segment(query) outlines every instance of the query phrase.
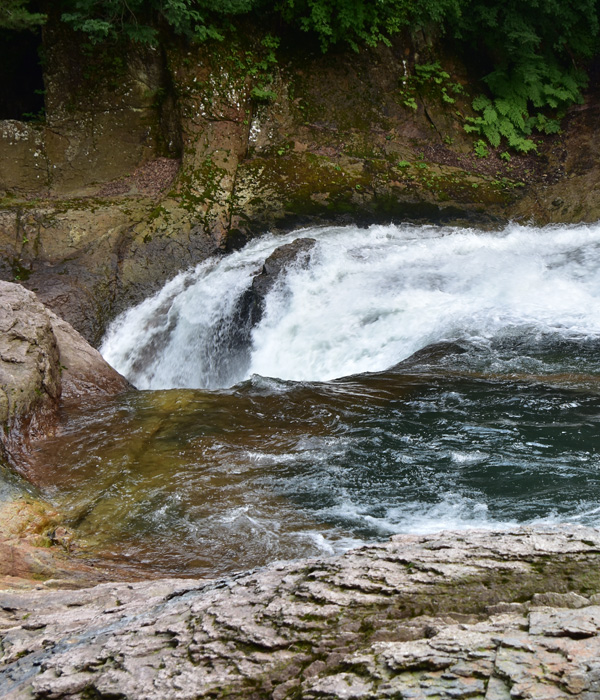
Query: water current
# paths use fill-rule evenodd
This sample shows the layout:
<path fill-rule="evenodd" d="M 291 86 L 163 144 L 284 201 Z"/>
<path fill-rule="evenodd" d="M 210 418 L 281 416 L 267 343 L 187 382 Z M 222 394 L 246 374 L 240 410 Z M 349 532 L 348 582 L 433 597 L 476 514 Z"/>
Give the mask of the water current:
<path fill-rule="evenodd" d="M 70 522 L 89 543 L 88 554 L 160 573 L 215 575 L 272 561 L 335 552 L 396 533 L 472 527 L 502 528 L 514 523 L 572 521 L 600 526 L 600 225 L 537 228 L 512 225 L 498 232 L 430 226 L 391 226 L 319 228 L 257 239 L 240 251 L 208 261 L 176 277 L 156 295 L 122 315 L 109 329 L 101 350 L 108 361 L 142 390 L 80 410 L 38 454 L 38 481 L 45 494 L 68 513 Z M 299 237 L 315 238 L 309 260 L 288 268 L 268 294 L 261 320 L 252 328 L 240 329 L 240 300 L 274 249 Z"/>

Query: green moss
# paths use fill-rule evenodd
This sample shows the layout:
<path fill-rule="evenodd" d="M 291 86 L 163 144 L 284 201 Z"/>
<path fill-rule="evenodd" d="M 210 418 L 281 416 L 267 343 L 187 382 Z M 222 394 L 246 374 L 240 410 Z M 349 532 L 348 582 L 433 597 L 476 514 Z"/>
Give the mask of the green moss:
<path fill-rule="evenodd" d="M 152 222 L 159 218 L 163 218 L 168 217 L 169 213 L 167 209 L 162 205 L 158 205 L 151 210 L 148 215 L 148 222 Z"/>
<path fill-rule="evenodd" d="M 13 258 L 10 265 L 13 276 L 13 281 L 20 282 L 27 281 L 31 275 L 32 271 L 30 267 L 26 267 L 23 263 L 25 262 L 20 258 Z"/>

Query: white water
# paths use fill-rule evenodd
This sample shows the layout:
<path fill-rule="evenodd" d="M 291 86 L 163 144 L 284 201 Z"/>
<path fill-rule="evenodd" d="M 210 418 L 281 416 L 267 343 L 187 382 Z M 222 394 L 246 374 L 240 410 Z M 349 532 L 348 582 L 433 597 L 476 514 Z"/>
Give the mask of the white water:
<path fill-rule="evenodd" d="M 100 349 L 105 358 L 139 388 L 153 389 L 179 387 L 210 388 L 233 385 L 255 374 L 292 380 L 323 380 L 389 368 L 424 346 L 442 340 L 465 339 L 479 345 L 524 334 L 534 337 L 550 333 L 569 338 L 600 338 L 600 224 L 538 228 L 510 225 L 505 231 L 493 233 L 443 227 L 385 226 L 308 229 L 283 237 L 267 235 L 228 257 L 210 260 L 170 281 L 157 295 L 123 314 L 110 328 Z M 236 302 L 273 249 L 300 236 L 317 238 L 309 269 L 292 269 L 267 297 L 266 313 L 252 334 L 251 348 L 230 352 L 229 341 Z"/>

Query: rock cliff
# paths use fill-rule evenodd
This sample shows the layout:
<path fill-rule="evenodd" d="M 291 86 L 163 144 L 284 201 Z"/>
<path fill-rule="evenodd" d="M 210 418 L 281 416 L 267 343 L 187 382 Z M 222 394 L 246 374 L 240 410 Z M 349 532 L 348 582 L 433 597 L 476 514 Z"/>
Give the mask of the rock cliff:
<path fill-rule="evenodd" d="M 0 277 L 24 283 L 95 344 L 113 316 L 157 289 L 167 278 L 215 253 L 233 249 L 264 230 L 284 231 L 299 225 L 337 222 L 416 221 L 470 223 L 493 227 L 510 218 L 541 223 L 593 221 L 600 216 L 597 193 L 600 174 L 597 131 L 598 95 L 593 82 L 583 104 L 574 107 L 563 122 L 563 133 L 539 140 L 539 156 L 512 156 L 509 163 L 493 153 L 485 159 L 474 156 L 472 140 L 461 127 L 471 102 L 468 68 L 442 44 L 420 35 L 396 37 L 392 46 L 324 56 L 307 46 L 281 46 L 273 63 L 262 41 L 264 29 L 244 26 L 221 43 L 194 47 L 172 42 L 158 50 L 129 48 L 120 56 L 87 53 L 68 29 L 49 26 L 45 34 L 46 122 L 39 125 L 0 120 Z M 417 82 L 415 64 L 440 60 L 452 84 L 462 88 L 451 108 L 443 99 L 445 84 Z M 266 97 L 257 97 L 257 84 L 270 86 Z"/>

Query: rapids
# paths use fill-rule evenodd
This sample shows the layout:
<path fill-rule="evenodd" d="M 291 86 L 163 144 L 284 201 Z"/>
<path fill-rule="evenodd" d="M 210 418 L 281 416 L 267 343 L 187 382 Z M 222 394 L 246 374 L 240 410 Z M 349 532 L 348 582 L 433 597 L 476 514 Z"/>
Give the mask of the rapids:
<path fill-rule="evenodd" d="M 476 526 L 501 528 L 516 522 L 569 521 L 600 525 L 600 224 L 538 228 L 511 225 L 499 233 L 431 226 L 340 227 L 303 230 L 283 237 L 263 236 L 232 255 L 210 260 L 174 278 L 158 294 L 122 315 L 109 329 L 101 349 L 106 359 L 143 391 L 84 409 L 38 452 L 36 481 L 46 495 L 69 514 L 70 522 L 89 543 L 87 555 L 113 559 L 118 564 L 170 574 L 212 575 L 283 559 L 333 552 L 396 533 Z M 269 293 L 262 319 L 250 332 L 240 332 L 239 301 L 269 254 L 277 247 L 300 236 L 317 239 L 308 266 L 292 266 Z"/>
<path fill-rule="evenodd" d="M 541 335 L 554 334 L 557 340 L 600 336 L 600 226 L 533 229 L 513 225 L 501 233 L 433 227 L 375 226 L 366 230 L 353 227 L 305 230 L 284 238 L 267 235 L 225 259 L 213 259 L 171 281 L 158 295 L 123 315 L 110 329 L 101 350 L 107 361 L 142 389 L 227 387 L 257 375 L 296 381 L 325 381 L 354 374 L 385 370 L 428 344 L 449 339 L 465 339 L 483 347 L 505 343 L 535 342 Z M 251 346 L 244 351 L 229 344 L 235 334 L 236 302 L 274 248 L 300 235 L 315 237 L 318 243 L 309 268 L 292 271 L 268 297 L 265 317 L 253 333 Z M 520 363 L 518 351 L 511 360 Z"/>

